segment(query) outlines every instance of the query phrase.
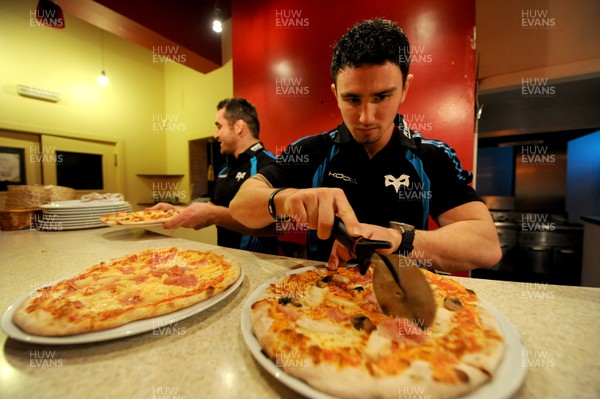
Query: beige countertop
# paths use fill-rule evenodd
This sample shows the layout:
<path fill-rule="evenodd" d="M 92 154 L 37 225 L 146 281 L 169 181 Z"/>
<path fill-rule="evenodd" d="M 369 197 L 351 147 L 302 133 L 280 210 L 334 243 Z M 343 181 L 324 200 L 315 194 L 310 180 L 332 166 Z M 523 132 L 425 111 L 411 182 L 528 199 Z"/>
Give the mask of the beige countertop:
<path fill-rule="evenodd" d="M 54 280 L 76 273 L 98 262 L 144 249 L 174 246 L 198 249 L 215 249 L 239 258 L 245 272 L 244 281 L 236 292 L 209 309 L 177 323 L 174 327 L 109 341 L 87 344 L 62 346 L 29 344 L 11 339 L 0 332 L 0 398 L 131 398 L 155 399 L 232 398 L 293 398 L 299 396 L 265 371 L 252 357 L 242 338 L 240 320 L 244 301 L 263 282 L 299 264 L 315 264 L 308 261 L 254 254 L 166 236 L 142 229 L 101 228 L 88 230 L 47 232 L 25 230 L 0 233 L 0 308 L 2 312 L 19 297 Z M 521 367 L 528 367 L 525 381 L 513 398 L 600 398 L 600 361 L 596 358 L 600 347 L 600 289 L 506 282 L 465 278 L 459 278 L 463 285 L 476 291 L 481 298 L 499 310 L 518 329 L 525 347 Z"/>

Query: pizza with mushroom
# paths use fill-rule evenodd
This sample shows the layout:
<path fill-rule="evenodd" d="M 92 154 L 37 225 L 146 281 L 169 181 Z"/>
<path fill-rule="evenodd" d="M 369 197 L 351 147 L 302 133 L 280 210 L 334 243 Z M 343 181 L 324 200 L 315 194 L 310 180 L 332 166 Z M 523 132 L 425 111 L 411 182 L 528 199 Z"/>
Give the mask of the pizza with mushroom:
<path fill-rule="evenodd" d="M 491 313 L 481 305 L 475 293 L 453 280 L 421 269 L 434 292 L 437 309 L 432 326 L 423 329 L 419 321 L 387 316 L 380 309 L 372 289 L 372 268 L 363 276 L 354 268 L 340 268 L 333 272 L 321 267 L 299 273 L 289 274 L 269 285 L 251 306 L 250 319 L 253 332 L 267 356 L 285 371 L 323 392 L 344 398 L 400 398 L 405 397 L 454 398 L 474 390 L 491 379 L 504 354 L 504 341 L 499 325 Z"/>

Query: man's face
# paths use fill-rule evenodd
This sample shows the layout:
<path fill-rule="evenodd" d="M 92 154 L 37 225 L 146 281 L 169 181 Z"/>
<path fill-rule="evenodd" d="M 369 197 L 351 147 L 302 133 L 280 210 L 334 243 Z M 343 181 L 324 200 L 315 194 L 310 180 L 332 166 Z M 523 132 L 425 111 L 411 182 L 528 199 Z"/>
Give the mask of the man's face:
<path fill-rule="evenodd" d="M 356 68 L 347 68 L 340 71 L 337 76 L 336 84 L 332 84 L 332 90 L 336 98 L 344 122 L 356 141 L 364 146 L 368 152 L 372 155 L 384 147 L 393 131 L 393 123 L 399 107 L 404 100 L 412 79 L 412 74 L 407 76 L 406 83 L 402 85 L 402 74 L 398 66 L 390 62 L 380 65 L 366 65 Z"/>
<path fill-rule="evenodd" d="M 217 111 L 215 123 L 217 130 L 214 135 L 214 137 L 220 144 L 220 153 L 225 155 L 228 154 L 234 154 L 237 146 L 238 139 L 238 135 L 236 131 L 236 123 L 230 123 L 225 117 L 225 109 L 223 108 Z"/>

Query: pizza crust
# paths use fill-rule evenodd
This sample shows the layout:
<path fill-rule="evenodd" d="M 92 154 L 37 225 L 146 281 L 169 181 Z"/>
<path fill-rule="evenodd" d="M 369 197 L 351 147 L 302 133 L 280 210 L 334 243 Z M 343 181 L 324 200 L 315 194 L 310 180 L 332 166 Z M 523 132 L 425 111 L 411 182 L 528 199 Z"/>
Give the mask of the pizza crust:
<path fill-rule="evenodd" d="M 460 384 L 449 384 L 435 381 L 429 364 L 423 361 L 415 361 L 402 376 L 371 376 L 366 369 L 356 368 L 339 368 L 326 363 L 314 364 L 309 358 L 305 358 L 306 367 L 293 367 L 285 369 L 289 374 L 308 382 L 317 389 L 340 398 L 360 399 L 371 398 L 387 398 L 391 399 L 416 397 L 423 398 L 449 399 L 457 397 L 469 392 L 489 380 L 489 376 L 476 369 L 465 364 L 455 366 L 468 376 L 468 381 Z"/>
<path fill-rule="evenodd" d="M 171 219 L 180 212 L 177 210 L 170 210 L 166 211 L 162 210 L 142 210 L 144 211 L 126 212 L 120 212 L 103 215 L 99 218 L 102 223 L 110 226 L 125 225 L 141 225 L 158 224 L 166 222 Z"/>
<path fill-rule="evenodd" d="M 503 358 L 505 349 L 502 339 L 497 339 L 490 337 L 484 340 L 485 345 L 480 352 L 467 354 L 462 359 L 464 363 L 474 367 L 491 376 L 497 366 Z M 485 330 L 489 332 L 494 336 L 498 336 L 503 338 L 500 326 L 490 311 L 486 308 L 478 304 L 478 312 L 482 323 Z"/>

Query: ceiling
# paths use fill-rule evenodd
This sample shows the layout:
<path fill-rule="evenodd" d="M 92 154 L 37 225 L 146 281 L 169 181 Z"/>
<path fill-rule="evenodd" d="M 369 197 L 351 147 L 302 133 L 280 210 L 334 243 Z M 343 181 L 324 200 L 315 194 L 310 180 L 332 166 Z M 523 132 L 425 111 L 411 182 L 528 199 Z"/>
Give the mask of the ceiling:
<path fill-rule="evenodd" d="M 91 24 L 125 39 L 138 44 L 152 51 L 169 46 L 177 51 L 177 55 L 186 60 L 185 65 L 202 73 L 207 73 L 222 66 L 221 45 L 221 36 L 212 30 L 212 23 L 215 13 L 219 13 L 223 20 L 231 17 L 231 0 L 112 0 L 57 0 L 63 10 Z"/>
<path fill-rule="evenodd" d="M 508 0 L 502 3 L 476 0 L 477 47 L 479 60 L 478 79 L 479 103 L 484 106 L 479 128 L 482 137 L 584 128 L 600 125 L 600 121 L 595 107 L 599 101 L 597 88 L 600 83 L 600 48 L 598 44 L 598 27 L 591 23 L 584 24 L 584 30 L 578 22 L 597 16 L 600 10 L 597 0 L 580 0 L 589 7 L 574 9 L 558 0 L 549 0 L 545 7 L 558 26 L 554 29 L 533 31 L 522 29 L 520 16 L 523 8 L 521 0 Z M 216 10 L 220 11 L 223 20 L 231 17 L 231 0 L 55 0 L 65 11 L 89 23 L 155 52 L 157 48 L 176 48 L 176 55 L 185 55 L 185 65 L 202 73 L 207 73 L 222 66 L 221 35 L 212 31 L 212 20 Z M 549 78 L 547 85 L 556 92 L 549 98 L 532 98 L 521 95 L 522 77 Z M 520 130 L 511 129 L 511 126 L 521 126 Z"/>

